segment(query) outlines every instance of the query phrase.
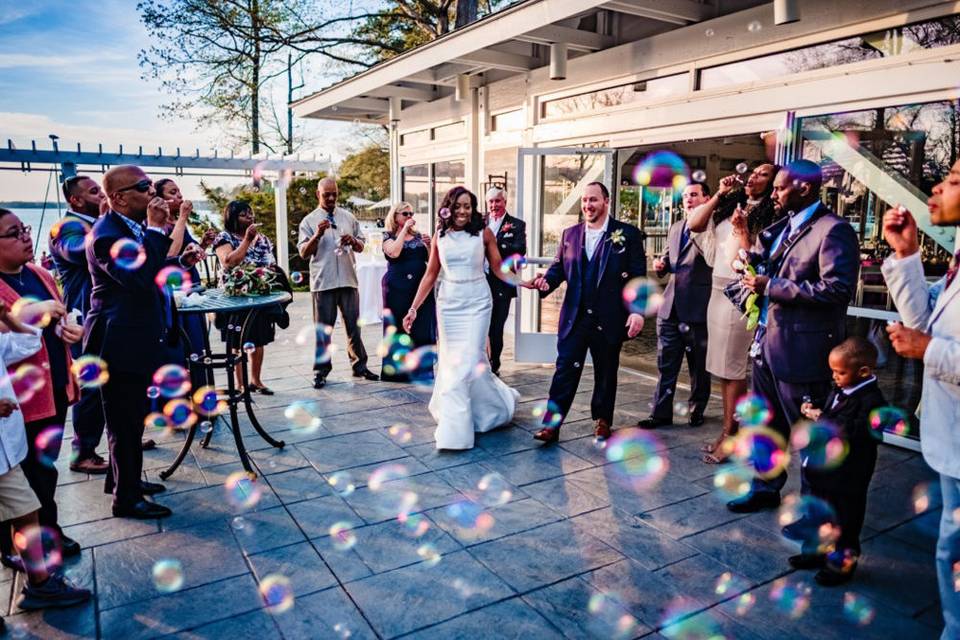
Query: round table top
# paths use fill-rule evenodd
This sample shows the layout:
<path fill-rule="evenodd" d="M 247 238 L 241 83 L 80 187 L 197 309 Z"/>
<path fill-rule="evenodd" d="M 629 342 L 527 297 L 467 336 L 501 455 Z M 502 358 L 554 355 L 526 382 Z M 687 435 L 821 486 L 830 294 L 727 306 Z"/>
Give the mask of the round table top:
<path fill-rule="evenodd" d="M 239 311 L 262 307 L 289 301 L 292 296 L 284 291 L 277 291 L 266 295 L 254 296 L 229 296 L 220 288 L 205 290 L 202 294 L 202 301 L 185 307 L 182 300 L 176 304 L 180 314 Z"/>

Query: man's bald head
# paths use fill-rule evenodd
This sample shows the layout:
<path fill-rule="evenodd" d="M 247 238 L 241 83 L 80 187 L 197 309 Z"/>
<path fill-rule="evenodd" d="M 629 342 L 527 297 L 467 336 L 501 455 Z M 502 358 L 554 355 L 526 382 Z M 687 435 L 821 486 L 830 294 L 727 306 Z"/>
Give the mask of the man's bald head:
<path fill-rule="evenodd" d="M 103 178 L 103 190 L 107 193 L 112 209 L 136 220 L 143 220 L 146 215 L 147 205 L 156 194 L 154 187 L 148 176 L 140 167 L 133 165 L 120 165 L 107 171 Z M 148 188 L 143 190 L 142 184 Z"/>
<path fill-rule="evenodd" d="M 332 177 L 325 177 L 318 182 L 317 191 L 317 196 L 320 204 L 323 209 L 331 213 L 335 210 L 338 197 L 338 189 L 336 180 Z"/>

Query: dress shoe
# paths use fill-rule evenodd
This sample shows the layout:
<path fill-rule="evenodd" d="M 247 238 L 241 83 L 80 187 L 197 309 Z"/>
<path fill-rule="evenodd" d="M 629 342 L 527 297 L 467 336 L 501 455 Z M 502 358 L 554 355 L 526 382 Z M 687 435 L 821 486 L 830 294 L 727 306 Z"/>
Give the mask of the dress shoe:
<path fill-rule="evenodd" d="M 638 426 L 645 429 L 654 429 L 659 427 L 673 425 L 672 420 L 653 417 L 649 417 L 638 421 Z"/>
<path fill-rule="evenodd" d="M 794 569 L 803 570 L 821 569 L 825 566 L 826 562 L 825 556 L 821 554 L 799 554 L 788 557 L 788 562 Z"/>
<path fill-rule="evenodd" d="M 838 586 L 846 583 L 852 580 L 856 567 L 856 561 L 852 565 L 842 571 L 832 568 L 829 564 L 818 571 L 814 577 L 815 581 L 822 586 L 829 587 Z"/>
<path fill-rule="evenodd" d="M 694 427 L 698 427 L 704 424 L 704 416 L 702 411 L 698 411 L 694 410 L 690 415 L 688 421 L 689 426 Z"/>
<path fill-rule="evenodd" d="M 778 492 L 752 492 L 744 496 L 728 502 L 727 507 L 731 512 L 738 513 L 751 513 L 766 509 L 777 508 L 780 504 L 780 496 Z"/>
<path fill-rule="evenodd" d="M 603 419 L 597 419 L 594 432 L 595 438 L 604 440 L 610 438 L 612 433 L 611 427 L 607 421 Z"/>
<path fill-rule="evenodd" d="M 136 519 L 153 519 L 167 517 L 172 515 L 172 511 L 167 507 L 151 502 L 144 500 L 128 505 L 113 505 L 112 512 L 115 517 L 124 517 Z"/>
<path fill-rule="evenodd" d="M 20 597 L 17 603 L 20 609 L 27 610 L 68 607 L 85 602 L 91 598 L 91 591 L 74 585 L 59 573 L 51 573 L 45 581 L 39 584 L 32 584 L 28 581 L 22 588 Z"/>
<path fill-rule="evenodd" d="M 326 376 L 321 374 L 316 374 L 314 378 L 313 385 L 313 389 L 320 389 L 324 387 L 326 383 Z"/>
<path fill-rule="evenodd" d="M 367 379 L 365 380 L 375 381 L 379 380 L 379 376 L 368 369 L 365 369 L 361 371 L 356 371 L 353 373 L 353 377 L 362 378 Z"/>
<path fill-rule="evenodd" d="M 7 554 L 2 554 L 0 557 L 0 562 L 3 566 L 16 572 L 25 573 L 25 567 L 22 559 L 19 555 Z"/>
<path fill-rule="evenodd" d="M 142 441 L 142 451 L 152 450 L 156 448 L 156 442 L 152 439 L 146 439 Z"/>
<path fill-rule="evenodd" d="M 81 547 L 79 543 L 71 538 L 61 533 L 60 540 L 61 553 L 63 557 L 73 557 L 81 554 Z"/>
<path fill-rule="evenodd" d="M 781 532 L 782 536 L 790 540 L 799 541 L 803 541 L 809 537 L 809 533 L 810 527 L 806 518 L 802 517 L 794 522 L 793 522 L 782 527 Z"/>
<path fill-rule="evenodd" d="M 146 495 L 152 495 L 164 492 L 166 488 L 163 484 L 144 481 L 140 481 L 140 486 L 141 492 Z"/>
<path fill-rule="evenodd" d="M 559 441 L 559 428 L 543 428 L 536 432 L 533 437 L 535 439 L 543 442 L 547 444 L 554 443 Z"/>
<path fill-rule="evenodd" d="M 90 474 L 105 474 L 109 468 L 109 463 L 103 458 L 97 454 L 93 454 L 87 458 L 74 460 L 69 467 L 71 471 Z"/>

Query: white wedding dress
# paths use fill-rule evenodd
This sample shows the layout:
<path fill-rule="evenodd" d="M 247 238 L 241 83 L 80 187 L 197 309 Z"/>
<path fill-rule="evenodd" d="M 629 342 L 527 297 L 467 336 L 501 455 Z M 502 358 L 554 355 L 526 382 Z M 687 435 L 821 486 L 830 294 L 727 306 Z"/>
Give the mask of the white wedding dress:
<path fill-rule="evenodd" d="M 474 236 L 464 231 L 449 231 L 437 242 L 441 268 L 436 304 L 438 323 L 438 352 L 437 371 L 429 410 L 438 424 L 435 434 L 436 449 L 460 450 L 473 448 L 475 432 L 485 432 L 507 423 L 512 419 L 519 394 L 492 374 L 485 349 L 492 309 L 492 297 L 484 272 L 484 248 L 482 236 Z"/>

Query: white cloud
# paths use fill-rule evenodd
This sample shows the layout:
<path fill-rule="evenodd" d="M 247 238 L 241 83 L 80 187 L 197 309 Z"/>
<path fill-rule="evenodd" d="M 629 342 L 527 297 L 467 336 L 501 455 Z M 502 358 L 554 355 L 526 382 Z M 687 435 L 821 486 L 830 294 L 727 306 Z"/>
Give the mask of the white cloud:
<path fill-rule="evenodd" d="M 50 68 L 69 67 L 74 69 L 88 65 L 98 65 L 125 60 L 123 56 L 117 54 L 85 55 L 39 54 L 14 53 L 5 52 L 0 55 L 0 69 L 23 68 Z"/>

